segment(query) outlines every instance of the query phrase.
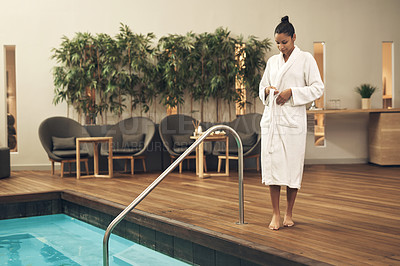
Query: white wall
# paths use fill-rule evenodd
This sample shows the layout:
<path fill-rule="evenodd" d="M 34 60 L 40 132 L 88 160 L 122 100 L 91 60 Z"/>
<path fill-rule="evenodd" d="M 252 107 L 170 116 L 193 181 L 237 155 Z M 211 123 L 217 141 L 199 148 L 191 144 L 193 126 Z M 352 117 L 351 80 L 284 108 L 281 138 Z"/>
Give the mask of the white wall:
<path fill-rule="evenodd" d="M 354 88 L 362 83 L 370 83 L 381 87 L 381 41 L 394 41 L 395 65 L 394 77 L 397 82 L 400 72 L 400 36 L 398 28 L 400 21 L 398 14 L 400 10 L 400 0 L 333 0 L 283 0 L 279 1 L 261 0 L 240 1 L 236 0 L 205 0 L 201 1 L 187 0 L 160 0 L 146 1 L 116 0 L 112 1 L 104 0 L 14 0 L 1 2 L 0 31 L 0 74 L 4 72 L 4 45 L 16 45 L 18 136 L 18 153 L 12 154 L 11 161 L 14 170 L 25 168 L 33 169 L 49 164 L 47 157 L 40 144 L 37 133 L 39 124 L 47 117 L 67 114 L 66 105 L 53 106 L 52 66 L 56 63 L 50 59 L 51 54 L 50 50 L 60 44 L 62 35 L 73 37 L 75 32 L 106 33 L 114 36 L 118 31 L 120 22 L 128 25 L 136 32 L 145 33 L 154 32 L 158 38 L 169 33 L 177 33 L 213 31 L 220 26 L 228 27 L 234 34 L 247 36 L 252 34 L 261 38 L 269 37 L 273 40 L 273 31 L 282 16 L 289 15 L 297 31 L 297 45 L 304 50 L 312 52 L 314 41 L 326 41 L 326 99 L 340 98 L 342 107 L 351 109 L 360 107 L 360 100 L 358 95 L 354 93 Z M 306 157 L 309 162 L 352 162 L 365 161 L 367 157 L 367 117 L 363 115 L 339 116 L 332 115 L 327 117 L 327 148 L 314 148 L 310 137 Z M 4 73 L 0 78 L 0 145 L 6 146 L 6 114 L 4 80 Z M 382 106 L 378 91 L 372 98 L 372 108 L 379 108 Z M 395 107 L 400 107 L 400 86 L 395 87 Z M 162 118 L 162 114 L 157 110 L 157 122 Z M 263 107 L 258 103 L 257 109 L 260 113 Z M 275 46 L 271 54 L 278 52 Z"/>

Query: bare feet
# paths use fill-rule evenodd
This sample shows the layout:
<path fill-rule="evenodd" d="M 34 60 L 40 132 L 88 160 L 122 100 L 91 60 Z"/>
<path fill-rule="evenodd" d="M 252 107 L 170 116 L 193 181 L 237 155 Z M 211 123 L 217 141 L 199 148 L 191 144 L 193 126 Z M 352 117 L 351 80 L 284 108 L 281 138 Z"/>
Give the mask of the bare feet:
<path fill-rule="evenodd" d="M 286 227 L 290 227 L 294 226 L 294 223 L 291 216 L 285 215 L 284 218 L 283 225 Z"/>
<path fill-rule="evenodd" d="M 269 229 L 274 230 L 278 230 L 280 226 L 280 216 L 278 215 L 273 215 L 271 222 L 269 226 Z"/>

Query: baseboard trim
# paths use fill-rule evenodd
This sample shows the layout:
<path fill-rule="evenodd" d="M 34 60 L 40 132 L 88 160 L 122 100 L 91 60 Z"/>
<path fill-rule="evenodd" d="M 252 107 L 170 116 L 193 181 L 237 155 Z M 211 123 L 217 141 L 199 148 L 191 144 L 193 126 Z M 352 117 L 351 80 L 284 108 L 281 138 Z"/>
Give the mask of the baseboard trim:
<path fill-rule="evenodd" d="M 14 171 L 20 171 L 29 170 L 36 171 L 42 171 L 46 170 L 51 171 L 51 164 L 44 164 L 42 165 L 11 165 L 11 170 Z M 60 165 L 55 165 L 55 170 L 59 170 L 60 169 Z"/>
<path fill-rule="evenodd" d="M 368 163 L 368 158 L 340 158 L 336 159 L 305 159 L 305 164 L 311 165 L 314 164 L 363 164 Z M 39 165 L 11 165 L 11 170 L 14 171 L 20 171 L 29 170 L 36 171 L 34 170 L 41 171 L 51 171 L 51 164 L 41 164 Z M 60 170 L 60 166 L 61 165 L 57 164 L 55 166 L 55 170 Z"/>
<path fill-rule="evenodd" d="M 305 164 L 363 164 L 368 163 L 368 158 L 339 158 L 335 159 L 305 159 Z"/>

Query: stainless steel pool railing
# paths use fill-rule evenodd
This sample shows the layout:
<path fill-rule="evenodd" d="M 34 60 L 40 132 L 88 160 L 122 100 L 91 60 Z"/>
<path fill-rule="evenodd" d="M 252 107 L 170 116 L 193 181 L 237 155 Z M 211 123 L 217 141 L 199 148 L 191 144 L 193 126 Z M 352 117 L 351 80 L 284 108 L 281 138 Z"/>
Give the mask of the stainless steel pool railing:
<path fill-rule="evenodd" d="M 126 215 L 140 203 L 162 180 L 179 165 L 179 163 L 197 147 L 208 136 L 213 132 L 217 130 L 223 130 L 230 131 L 235 138 L 236 142 L 238 146 L 238 161 L 239 195 L 239 222 L 236 224 L 244 224 L 244 218 L 243 175 L 243 147 L 242 142 L 238 134 L 235 130 L 228 126 L 224 125 L 215 125 L 202 134 L 185 152 L 181 155 L 151 184 L 128 206 L 110 223 L 106 230 L 103 240 L 103 266 L 109 266 L 109 239 L 112 231 Z"/>

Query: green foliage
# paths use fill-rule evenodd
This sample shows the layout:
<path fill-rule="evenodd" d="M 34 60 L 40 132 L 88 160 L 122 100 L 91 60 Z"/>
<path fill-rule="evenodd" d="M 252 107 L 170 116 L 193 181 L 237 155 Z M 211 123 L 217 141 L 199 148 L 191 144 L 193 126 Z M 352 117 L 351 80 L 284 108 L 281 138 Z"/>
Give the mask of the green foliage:
<path fill-rule="evenodd" d="M 195 37 L 193 33 L 190 32 L 186 35 L 171 34 L 161 38 L 158 43 L 158 70 L 161 77 L 163 86 L 159 88 L 162 103 L 166 106 L 175 107 L 179 104 L 184 104 L 184 92 L 190 85 L 190 78 L 191 72 L 190 60 L 189 60 L 191 52 L 194 47 Z"/>
<path fill-rule="evenodd" d="M 102 115 L 109 110 L 120 117 L 129 104 L 131 110 L 136 108 L 139 103 L 144 111 L 150 110 L 148 104 L 154 94 L 154 88 L 151 82 L 154 70 L 151 60 L 155 53 L 152 43 L 155 36 L 152 32 L 146 35 L 135 34 L 125 25 L 121 24 L 120 33 L 114 38 L 106 34 L 98 34 L 94 36 L 88 33 L 77 33 L 72 40 L 64 36 L 59 49 L 54 48 L 52 57 L 58 64 L 53 71 L 53 77 L 55 89 L 54 105 L 64 101 L 73 106 L 79 112 L 90 118 L 90 122 L 94 123 L 98 114 Z M 130 96 L 130 103 L 126 103 L 126 96 Z"/>
<path fill-rule="evenodd" d="M 201 100 L 201 120 L 203 120 L 203 103 L 211 97 L 217 99 L 217 105 L 220 99 L 229 103 L 241 100 L 235 88 L 235 79 L 238 74 L 243 77 L 245 85 L 250 91 L 252 97 L 258 97 L 258 85 L 261 79 L 265 64 L 265 58 L 266 52 L 272 47 L 269 38 L 259 42 L 256 37 L 250 36 L 248 42 L 243 42 L 243 37 L 234 38 L 228 29 L 219 28 L 213 33 L 203 33 L 196 36 L 195 44 L 190 56 L 192 77 L 191 82 L 194 85 L 189 88 L 190 93 L 196 101 Z M 235 44 L 245 44 L 245 49 L 241 52 L 246 54 L 245 59 L 245 68 L 239 68 L 238 63 L 235 57 Z M 217 107 L 217 121 L 219 116 Z"/>
<path fill-rule="evenodd" d="M 76 33 L 73 39 L 63 36 L 59 48 L 52 49 L 52 57 L 57 63 L 53 70 L 54 92 L 54 104 L 65 102 L 72 106 L 79 114 L 84 114 L 91 122 L 95 122 L 97 115 L 103 116 L 108 110 L 119 117 L 128 107 L 131 112 L 136 109 L 147 112 L 158 95 L 163 105 L 170 107 L 175 107 L 184 103 L 184 96 L 187 91 L 195 101 L 200 101 L 203 115 L 203 103 L 211 98 L 216 98 L 218 104 L 221 99 L 229 103 L 238 101 L 239 97 L 235 89 L 235 77 L 240 74 L 243 78 L 246 86 L 254 97 L 258 97 L 258 86 L 265 63 L 265 55 L 271 45 L 269 39 L 258 41 L 256 37 L 252 36 L 244 43 L 242 37 L 234 38 L 228 29 L 218 28 L 212 33 L 195 34 L 190 32 L 185 35 L 172 34 L 160 38 L 156 47 L 153 43 L 156 36 L 152 33 L 144 34 L 136 34 L 127 25 L 121 24 L 118 34 L 114 37 L 104 34 Z M 245 43 L 244 51 L 246 55 L 245 68 L 239 69 L 235 56 L 235 45 Z"/>
<path fill-rule="evenodd" d="M 377 88 L 369 84 L 363 84 L 355 88 L 356 92 L 360 94 L 362 98 L 370 98 Z"/>
<path fill-rule="evenodd" d="M 213 64 L 212 57 L 210 52 L 212 43 L 211 45 L 212 34 L 208 33 L 203 33 L 196 36 L 196 38 L 192 52 L 190 55 L 190 59 L 192 67 L 191 75 L 191 79 L 194 85 L 189 88 L 191 94 L 195 100 L 208 100 L 211 95 L 211 93 L 209 89 L 212 76 L 213 76 Z"/>
<path fill-rule="evenodd" d="M 270 50 L 272 45 L 270 40 L 267 38 L 263 40 L 259 40 L 254 36 L 250 36 L 245 43 L 245 51 L 246 55 L 245 64 L 245 68 L 243 68 L 243 74 L 245 86 L 252 97 L 254 98 L 258 97 L 259 93 L 259 84 L 262 78 L 263 72 L 265 68 L 266 63 L 266 53 Z"/>
<path fill-rule="evenodd" d="M 212 58 L 213 66 L 212 70 L 213 74 L 211 81 L 211 94 L 217 99 L 222 99 L 229 102 L 232 101 L 236 101 L 238 96 L 235 90 L 235 78 L 238 73 L 238 68 L 236 67 L 235 52 L 235 39 L 230 36 L 230 32 L 226 29 L 218 28 L 212 36 L 210 53 Z"/>
<path fill-rule="evenodd" d="M 61 66 L 54 67 L 54 78 L 55 92 L 54 103 L 57 104 L 63 101 L 73 105 L 76 110 L 80 113 L 84 113 L 90 117 L 92 117 L 96 114 L 97 110 L 96 106 L 92 106 L 92 98 L 86 93 L 86 89 L 97 85 L 93 77 L 96 66 L 96 60 L 93 56 L 93 36 L 88 33 L 77 33 L 75 37 L 71 40 L 65 36 L 63 37 L 63 41 L 60 49 L 53 49 L 53 57 Z"/>
<path fill-rule="evenodd" d="M 127 95 L 131 97 L 130 106 L 131 113 L 139 104 L 146 113 L 149 109 L 149 103 L 155 93 L 155 89 L 152 85 L 152 79 L 154 68 L 151 61 L 155 54 L 155 50 L 152 46 L 152 43 L 155 36 L 152 32 L 145 35 L 133 33 L 128 26 L 121 24 L 120 33 L 116 36 L 118 49 L 121 53 L 120 70 L 116 75 L 116 79 L 118 84 L 118 91 L 113 93 L 110 99 L 119 98 L 120 95 Z"/>

